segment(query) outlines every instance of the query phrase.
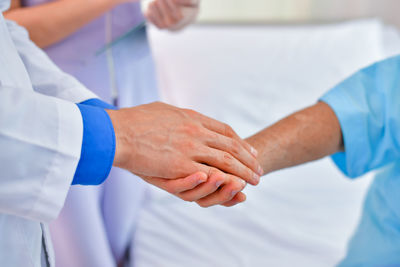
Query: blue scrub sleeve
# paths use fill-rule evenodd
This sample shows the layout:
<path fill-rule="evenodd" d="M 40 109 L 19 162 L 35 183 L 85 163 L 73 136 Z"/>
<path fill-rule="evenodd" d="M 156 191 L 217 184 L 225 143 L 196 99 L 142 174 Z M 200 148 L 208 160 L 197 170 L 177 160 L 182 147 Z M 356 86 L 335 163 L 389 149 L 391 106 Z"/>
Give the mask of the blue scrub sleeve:
<path fill-rule="evenodd" d="M 345 152 L 336 154 L 332 156 L 333 160 L 342 171 L 349 177 L 356 177 L 400 159 L 400 56 L 396 56 L 372 65 L 358 72 L 331 90 L 320 99 L 329 105 L 334 111 L 339 120 L 341 127 L 344 140 Z"/>
<path fill-rule="evenodd" d="M 106 106 L 108 104 L 99 100 L 89 100 L 77 105 L 81 111 L 83 122 L 83 137 L 81 155 L 72 183 L 74 185 L 78 184 L 83 185 L 98 185 L 104 182 L 110 172 L 115 154 L 115 134 L 111 120 L 104 108 L 109 109 L 115 109 L 112 105 Z"/>

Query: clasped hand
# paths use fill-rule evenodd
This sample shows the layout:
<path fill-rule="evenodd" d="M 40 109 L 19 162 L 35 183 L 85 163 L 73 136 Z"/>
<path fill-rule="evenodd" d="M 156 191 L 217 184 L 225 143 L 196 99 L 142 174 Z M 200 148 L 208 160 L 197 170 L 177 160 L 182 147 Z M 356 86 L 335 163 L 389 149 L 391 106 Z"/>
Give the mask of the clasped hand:
<path fill-rule="evenodd" d="M 115 111 L 108 111 L 115 130 L 116 140 L 116 153 L 113 165 L 127 170 L 141 177 L 146 181 L 173 194 L 186 201 L 196 201 L 202 208 L 220 204 L 231 206 L 245 200 L 245 195 L 241 192 L 247 184 L 257 185 L 263 172 L 256 158 L 258 152 L 244 141 L 227 125 L 202 115 L 192 110 L 182 109 L 162 103 L 157 102 L 151 104 Z"/>

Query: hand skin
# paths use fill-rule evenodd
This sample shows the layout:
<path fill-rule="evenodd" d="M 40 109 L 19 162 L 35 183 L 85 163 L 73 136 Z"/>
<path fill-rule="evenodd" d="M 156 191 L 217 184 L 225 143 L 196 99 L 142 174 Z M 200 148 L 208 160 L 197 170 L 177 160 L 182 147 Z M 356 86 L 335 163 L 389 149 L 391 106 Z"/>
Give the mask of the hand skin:
<path fill-rule="evenodd" d="M 246 195 L 240 191 L 245 188 L 246 184 L 242 179 L 230 180 L 229 177 L 224 176 L 225 174 L 221 172 L 215 171 L 208 177 L 204 172 L 198 172 L 185 178 L 180 178 L 171 180 L 167 179 L 146 177 L 142 178 L 147 182 L 156 186 L 174 195 L 183 200 L 191 202 L 195 201 L 200 206 L 204 208 L 216 205 L 222 205 L 228 207 L 233 206 L 246 200 Z"/>
<path fill-rule="evenodd" d="M 173 30 L 175 29 L 180 29 L 187 25 L 179 25 L 182 20 L 184 19 L 183 8 L 189 8 L 193 9 L 194 13 L 194 17 L 197 16 L 199 9 L 199 0 L 153 0 L 149 5 L 145 13 L 146 19 L 160 29 L 169 29 Z"/>
<path fill-rule="evenodd" d="M 259 183 L 260 176 L 263 172 L 256 158 L 257 152 L 247 143 L 240 139 L 237 135 L 228 125 L 221 123 L 190 110 L 181 109 L 162 103 L 157 102 L 151 104 L 115 111 L 107 110 L 114 127 L 116 136 L 116 151 L 114 165 L 127 170 L 141 177 L 146 181 L 163 189 L 187 201 L 197 201 L 201 199 L 207 199 L 204 205 L 200 202 L 200 206 L 207 207 L 209 202 L 215 205 L 228 202 L 235 198 L 240 201 L 244 201 L 245 195 L 237 193 L 243 190 L 247 182 L 254 185 Z M 186 178 L 189 174 L 195 174 Z"/>
<path fill-rule="evenodd" d="M 329 105 L 323 102 L 319 102 L 312 106 L 293 114 L 245 140 L 259 151 L 258 159 L 266 174 L 285 168 L 294 166 L 320 159 L 326 156 L 331 155 L 344 149 L 343 139 L 340 124 L 334 112 Z"/>
<path fill-rule="evenodd" d="M 316 160 L 343 150 L 344 148 L 343 139 L 339 122 L 333 110 L 325 102 L 319 102 L 312 106 L 293 114 L 245 140 L 258 151 L 258 159 L 263 169 L 265 174 L 278 170 Z M 209 206 L 221 203 L 208 198 L 204 198 L 196 201 L 200 206 Z M 238 194 L 230 201 L 223 203 L 224 206 L 232 206 L 241 202 L 242 196 Z M 202 174 L 205 178 L 207 174 Z"/>
<path fill-rule="evenodd" d="M 59 0 L 31 7 L 21 7 L 21 0 L 12 0 L 12 4 L 10 9 L 4 13 L 5 18 L 16 22 L 28 30 L 31 40 L 41 48 L 45 48 L 62 40 L 93 20 L 102 15 L 113 8 L 117 5 L 128 2 L 136 2 L 140 0 Z"/>

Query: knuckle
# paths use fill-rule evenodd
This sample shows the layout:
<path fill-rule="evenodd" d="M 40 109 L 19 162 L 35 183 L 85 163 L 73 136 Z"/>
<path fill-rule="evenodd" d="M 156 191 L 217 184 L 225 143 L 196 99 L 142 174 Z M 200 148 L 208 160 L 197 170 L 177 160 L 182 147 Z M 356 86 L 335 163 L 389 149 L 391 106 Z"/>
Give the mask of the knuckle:
<path fill-rule="evenodd" d="M 218 170 L 214 168 L 209 168 L 208 173 L 208 178 L 209 176 L 210 180 L 214 180 L 213 179 L 215 180 L 217 173 L 218 175 Z"/>
<path fill-rule="evenodd" d="M 230 153 L 224 152 L 223 155 L 222 162 L 225 167 L 230 168 L 233 166 L 233 157 Z"/>
<path fill-rule="evenodd" d="M 224 177 L 220 171 L 216 169 L 212 168 L 210 168 L 208 173 L 209 181 L 214 184 L 220 184 L 224 183 L 225 180 Z"/>
<path fill-rule="evenodd" d="M 185 123 L 182 127 L 182 131 L 187 135 L 192 136 L 197 136 L 201 131 L 200 127 L 194 123 L 188 122 L 189 123 Z"/>
<path fill-rule="evenodd" d="M 224 180 L 222 177 L 218 177 L 214 179 L 215 180 L 211 182 L 213 183 L 215 187 L 220 187 L 223 183 L 224 185 Z"/>
<path fill-rule="evenodd" d="M 228 152 L 224 152 L 223 155 L 223 159 L 227 161 L 232 161 L 233 160 L 233 156 L 229 153 Z"/>
<path fill-rule="evenodd" d="M 257 159 L 253 158 L 249 158 L 251 159 L 247 161 L 249 164 L 248 166 L 253 170 L 257 170 L 260 165 Z"/>
<path fill-rule="evenodd" d="M 249 180 L 253 180 L 254 178 L 254 173 L 251 169 L 247 168 L 246 167 L 247 171 L 246 169 L 246 174 Z"/>
<path fill-rule="evenodd" d="M 235 134 L 235 133 L 231 127 L 232 126 L 227 125 L 229 124 L 224 124 L 224 129 L 225 135 L 229 137 L 233 137 Z"/>
<path fill-rule="evenodd" d="M 238 141 L 234 140 L 232 140 L 231 147 L 232 153 L 234 153 L 236 155 L 240 154 L 240 149 L 241 147 Z"/>
<path fill-rule="evenodd" d="M 180 146 L 182 148 L 186 151 L 193 151 L 197 150 L 197 146 L 196 142 L 192 139 L 188 139 L 188 140 L 181 141 Z"/>

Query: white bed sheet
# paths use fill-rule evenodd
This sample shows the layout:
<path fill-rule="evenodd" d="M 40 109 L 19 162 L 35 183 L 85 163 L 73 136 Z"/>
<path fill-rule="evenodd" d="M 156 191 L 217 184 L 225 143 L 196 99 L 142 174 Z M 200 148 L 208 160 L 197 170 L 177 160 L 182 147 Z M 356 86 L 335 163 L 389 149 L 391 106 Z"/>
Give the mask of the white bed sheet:
<path fill-rule="evenodd" d="M 398 52 L 400 45 L 397 34 L 376 20 L 365 20 L 331 25 L 307 26 L 245 26 L 193 27 L 180 34 L 168 34 L 152 30 L 151 35 L 163 98 L 167 102 L 184 107 L 192 108 L 230 124 L 244 137 L 256 132 L 285 115 L 315 102 L 324 92 L 361 67 Z M 258 187 L 247 187 L 248 200 L 245 204 L 229 209 L 218 207 L 203 210 L 192 204 L 185 203 L 156 189 L 152 189 L 152 198 L 144 208 L 135 236 L 133 251 L 134 267 L 161 266 L 218 266 L 279 266 L 305 266 L 309 267 L 333 266 L 344 256 L 346 244 L 357 224 L 362 204 L 371 176 L 353 181 L 346 179 L 328 158 L 305 166 L 285 170 L 266 176 Z"/>

